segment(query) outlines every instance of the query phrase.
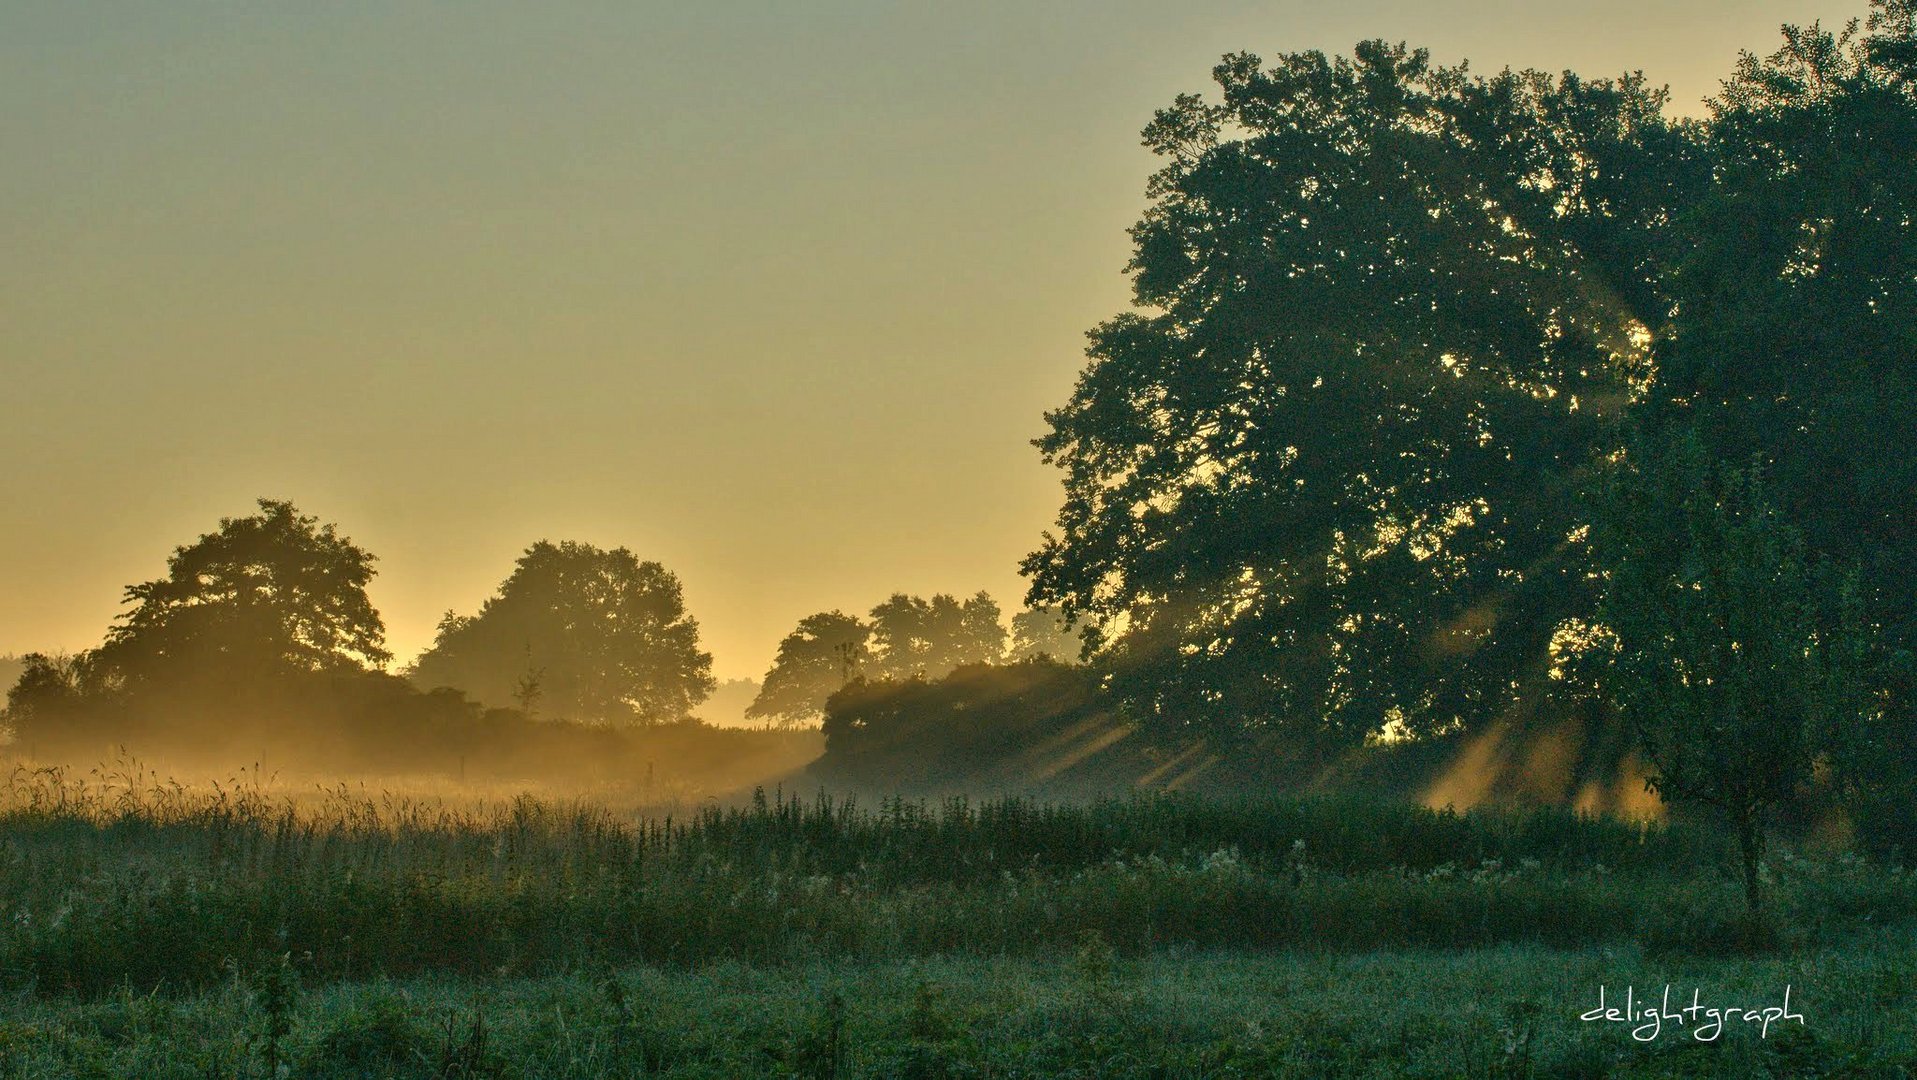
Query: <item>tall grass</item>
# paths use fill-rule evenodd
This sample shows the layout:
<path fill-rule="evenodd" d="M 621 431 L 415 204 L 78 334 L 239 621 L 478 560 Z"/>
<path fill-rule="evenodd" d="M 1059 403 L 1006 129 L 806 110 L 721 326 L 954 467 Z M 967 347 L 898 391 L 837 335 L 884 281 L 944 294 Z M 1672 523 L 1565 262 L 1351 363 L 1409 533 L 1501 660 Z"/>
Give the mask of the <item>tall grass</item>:
<path fill-rule="evenodd" d="M 541 974 L 625 964 L 687 965 L 729 959 L 758 964 L 956 954 L 1035 954 L 1070 949 L 1089 931 L 1124 953 L 1178 946 L 1341 949 L 1524 942 L 1567 945 L 1635 939 L 1672 947 L 1709 947 L 1735 905 L 1716 838 L 1696 829 L 1587 818 L 1560 811 L 1456 814 L 1397 804 L 1281 798 L 1216 801 L 1167 794 L 1063 806 L 1017 800 L 877 803 L 760 793 L 750 804 L 655 818 L 619 816 L 592 804 L 519 799 L 475 807 L 337 791 L 304 806 L 243 783 L 196 792 L 129 773 L 88 777 L 44 769 L 16 772 L 0 799 L 0 983 L 47 994 L 208 986 L 240 968 L 287 960 L 319 980 L 422 973 Z M 1796 860 L 1777 883 L 1786 916 L 1824 936 L 1917 916 L 1917 891 L 1900 871 L 1848 861 Z"/>

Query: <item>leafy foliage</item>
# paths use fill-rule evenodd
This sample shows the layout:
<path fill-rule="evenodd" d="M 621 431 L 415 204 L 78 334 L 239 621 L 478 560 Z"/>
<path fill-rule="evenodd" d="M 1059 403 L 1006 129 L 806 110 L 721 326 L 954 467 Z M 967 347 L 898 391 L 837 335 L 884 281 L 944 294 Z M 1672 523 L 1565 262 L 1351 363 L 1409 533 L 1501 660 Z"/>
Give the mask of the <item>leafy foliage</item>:
<path fill-rule="evenodd" d="M 605 550 L 582 543 L 541 541 L 528 548 L 498 592 L 472 617 L 446 616 L 430 649 L 417 660 L 411 675 L 421 685 L 456 687 L 483 701 L 499 704 L 525 700 L 531 691 L 549 712 L 568 718 L 622 722 L 671 720 L 683 717 L 714 689 L 710 654 L 698 648 L 698 623 L 685 612 L 680 581 L 657 562 L 642 562 L 626 548 Z"/>
<path fill-rule="evenodd" d="M 1067 663 L 1074 663 L 1082 660 L 1086 645 L 1082 628 L 1071 625 L 1062 612 L 1053 607 L 1026 608 L 1014 615 L 1011 621 L 1011 643 L 1006 657 L 1014 662 L 1047 658 Z"/>
<path fill-rule="evenodd" d="M 72 657 L 31 654 L 7 695 L 6 721 L 25 750 L 57 753 L 84 744 L 97 754 L 101 739 L 123 739 L 153 723 L 200 731 L 242 714 L 256 731 L 269 731 L 289 715 L 280 707 L 315 686 L 372 675 L 391 658 L 383 646 L 384 626 L 366 593 L 375 557 L 287 502 L 261 499 L 255 516 L 222 519 L 218 530 L 173 551 L 165 578 L 129 586 L 125 600 L 134 606 L 111 626 L 101 647 Z"/>
<path fill-rule="evenodd" d="M 1810 555 L 1856 567 L 1867 612 L 1893 648 L 1917 648 L 1917 464 L 1907 433 L 1917 411 L 1917 172 L 1910 149 L 1917 144 L 1917 84 L 1911 76 L 1917 36 L 1909 0 L 1878 0 L 1867 30 L 1786 27 L 1782 48 L 1765 58 L 1746 54 L 1713 105 L 1707 140 L 1715 182 L 1675 220 L 1689 246 L 1671 272 L 1674 311 L 1644 421 L 1655 432 L 1689 431 L 1722 460 L 1764 462 L 1775 507 L 1802 533 Z"/>
<path fill-rule="evenodd" d="M 125 600 L 135 606 L 110 629 L 102 647 L 85 658 L 85 667 L 95 678 L 135 685 L 253 677 L 285 671 L 339 671 L 386 663 L 392 657 L 383 647 L 384 626 L 364 591 L 372 578 L 374 557 L 313 517 L 302 515 L 288 502 L 261 499 L 256 516 L 222 519 L 219 530 L 173 552 L 166 577 L 128 587 Z"/>
<path fill-rule="evenodd" d="M 1898 1076 L 1917 1067 L 1917 1042 L 1903 1019 L 1913 1004 L 1910 949 L 1885 934 L 1858 948 L 1820 950 L 1807 956 L 1715 959 L 1686 966 L 1711 1003 L 1777 1003 L 1777 989 L 1813 965 L 1818 981 L 1792 999 L 1809 1022 L 1773 1024 L 1767 1036 L 1735 1022 L 1708 1046 L 1672 1022 L 1653 1043 L 1639 1043 L 1620 1025 L 1565 1022 L 1556 1004 L 1595 1003 L 1589 988 L 1617 975 L 1613 951 L 1517 945 L 1498 949 L 1493 971 L 1479 954 L 1386 950 L 1367 955 L 1315 951 L 1116 957 L 1107 980 L 1091 984 L 1080 966 L 1054 957 L 807 961 L 769 969 L 724 962 L 690 972 L 649 966 L 513 978 L 379 980 L 308 989 L 297 999 L 289 1046 L 295 1078 L 462 1080 L 474 1077 L 660 1077 L 810 1076 L 831 1067 L 846 1078 L 1058 1077 L 1145 1080 L 1167 1077 L 1340 1077 L 1355 1080 L 1516 1077 L 1680 1076 L 1694 1080 L 1772 1076 Z M 17 1074 L 28 1076 L 133 1076 L 163 1080 L 262 1075 L 263 1057 L 244 1043 L 259 1007 L 227 987 L 207 991 L 116 995 L 101 1001 L 10 999 L 0 1005 L 0 1045 Z"/>
<path fill-rule="evenodd" d="M 80 659 L 71 657 L 34 653 L 23 657 L 20 673 L 7 692 L 5 716 L 18 741 L 29 741 L 45 730 L 58 730 L 62 725 L 71 724 L 81 710 L 84 695 Z"/>
<path fill-rule="evenodd" d="M 1801 538 L 1772 505 L 1759 469 L 1713 467 L 1693 441 L 1627 475 L 1612 492 L 1598 537 L 1608 585 L 1600 613 L 1610 660 L 1599 681 L 1634 728 L 1655 773 L 1650 782 L 1667 802 L 1700 801 L 1724 812 L 1739 838 L 1749 906 L 1759 905 L 1758 866 L 1764 853 L 1766 818 L 1810 782 L 1815 761 L 1829 756 L 1839 730 L 1863 721 L 1856 688 L 1865 674 L 1863 627 L 1853 604 L 1854 588 L 1807 563 Z"/>
<path fill-rule="evenodd" d="M 1917 461 L 1903 432 L 1917 409 L 1917 177 L 1908 149 L 1917 143 L 1917 9 L 1907 0 L 1877 0 L 1867 26 L 1788 28 L 1775 55 L 1745 56 L 1702 122 L 1672 122 L 1640 77 L 1600 80 L 1437 67 L 1420 51 L 1367 41 L 1350 57 L 1229 55 L 1215 70 L 1217 97 L 1181 96 L 1144 131 L 1165 164 L 1149 183 L 1150 208 L 1133 230 L 1135 309 L 1095 328 L 1080 382 L 1037 445 L 1066 476 L 1057 528 L 1025 562 L 1033 599 L 1085 622 L 1117 703 L 1153 729 L 1274 730 L 1324 755 L 1383 727 L 1413 737 L 1559 707 L 1541 692 L 1553 633 L 1596 612 L 1581 490 L 1635 429 L 1646 446 L 1694 437 L 1711 457 L 1762 463 L 1776 510 L 1802 535 L 1809 560 L 1855 568 L 1862 616 L 1890 655 L 1917 647 Z M 1881 664 L 1865 674 L 1889 699 L 1873 722 L 1909 729 L 1917 704 Z"/>
<path fill-rule="evenodd" d="M 930 599 L 899 593 L 871 609 L 871 621 L 875 652 L 872 675 L 893 679 L 934 679 L 964 665 L 997 662 L 1002 656 L 1006 639 L 1000 609 L 988 594 L 981 592 L 963 602 L 949 594 L 936 594 Z"/>
<path fill-rule="evenodd" d="M 1090 622 L 1120 700 L 1146 723 L 1230 730 L 1273 725 L 1330 745 L 1352 744 L 1392 715 L 1417 732 L 1507 712 L 1562 613 L 1589 604 L 1583 577 L 1565 555 L 1578 471 L 1605 441 L 1645 361 L 1645 328 L 1661 311 L 1658 232 L 1675 190 L 1699 182 L 1692 137 L 1662 117 L 1662 96 L 1634 78 L 1600 82 L 1509 73 L 1486 79 L 1431 65 L 1425 53 L 1369 41 L 1350 59 L 1290 53 L 1268 67 L 1251 55 L 1229 56 L 1215 71 L 1221 102 L 1184 95 L 1145 130 L 1145 143 L 1168 162 L 1149 184 L 1152 206 L 1133 231 L 1136 311 L 1093 330 L 1089 364 L 1038 446 L 1067 476 L 1057 530 L 1025 561 L 1033 598 Z"/>
<path fill-rule="evenodd" d="M 1645 938 L 1683 945 L 1668 927 L 1687 927 L 1707 949 L 1735 891 L 1717 870 L 1720 846 L 1708 832 L 1576 817 L 1564 811 L 1462 815 L 1376 801 L 1261 798 L 1210 800 L 1161 795 L 1066 806 L 1013 798 L 936 806 L 891 799 L 869 810 L 847 801 L 768 796 L 666 820 L 633 818 L 586 804 L 518 799 L 475 809 L 341 794 L 323 809 L 302 811 L 240 786 L 202 795 L 171 788 L 92 787 L 46 773 L 17 778 L 0 809 L 1 877 L 14 922 L 0 944 L 0 972 L 10 989 L 82 996 L 214 986 L 236 962 L 286 975 L 283 958 L 297 958 L 302 982 L 435 973 L 487 976 L 641 963 L 685 967 L 725 960 L 777 964 L 824 957 L 1051 954 L 1072 950 L 1093 930 L 1121 956 L 1183 944 L 1208 949 L 1295 947 L 1365 952 L 1383 945 L 1449 947 L 1532 941 L 1575 947 Z M 1777 918 L 1803 944 L 1832 943 L 1917 922 L 1917 897 L 1902 870 L 1852 859 L 1779 862 Z"/>

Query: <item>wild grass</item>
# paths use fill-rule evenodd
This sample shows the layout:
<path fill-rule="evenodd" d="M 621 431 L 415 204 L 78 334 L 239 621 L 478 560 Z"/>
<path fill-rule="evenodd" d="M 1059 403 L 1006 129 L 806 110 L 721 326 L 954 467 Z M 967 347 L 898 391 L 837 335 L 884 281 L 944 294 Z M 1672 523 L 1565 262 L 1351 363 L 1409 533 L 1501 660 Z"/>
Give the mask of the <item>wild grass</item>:
<path fill-rule="evenodd" d="M 722 962 L 691 971 L 650 967 L 590 970 L 530 979 L 469 980 L 441 976 L 329 984 L 296 962 L 240 973 L 192 994 L 117 992 L 92 1001 L 16 999 L 0 1007 L 0 1073 L 12 1077 L 754 1077 L 1369 1077 L 1386 1078 L 1902 1076 L 1917 1068 L 1917 1031 L 1907 1021 L 1917 1003 L 1917 958 L 1908 939 L 1883 939 L 1864 950 L 1819 950 L 1762 958 L 1649 958 L 1633 947 L 1560 950 L 1518 945 L 1467 951 L 1286 952 L 1269 954 L 1164 952 L 1130 959 L 1088 944 L 1057 958 L 967 956 L 870 962 L 828 961 L 773 967 Z M 1648 1042 L 1635 1039 L 1624 1024 L 1581 1021 L 1603 983 L 1615 994 L 1626 982 L 1653 993 L 1669 982 L 1682 998 L 1695 986 L 1709 1003 L 1775 1004 L 1788 982 L 1803 1023 L 1781 1022 L 1764 1037 L 1756 1025 L 1734 1024 L 1709 1043 L 1673 1023 Z"/>
<path fill-rule="evenodd" d="M 36 770 L 16 773 L 0 801 L 0 988 L 90 1000 L 122 992 L 199 991 L 285 960 L 311 982 L 427 976 L 534 977 L 635 965 L 690 969 L 723 961 L 777 967 L 951 956 L 1058 957 L 1092 934 L 1122 958 L 1179 949 L 1364 951 L 1385 948 L 1642 946 L 1657 954 L 1718 953 L 1752 947 L 1814 949 L 1917 922 L 1917 890 L 1904 870 L 1844 856 L 1779 859 L 1770 870 L 1776 915 L 1760 937 L 1741 918 L 1726 851 L 1710 830 L 1589 818 L 1561 811 L 1461 814 L 1393 803 L 1279 798 L 1220 801 L 1161 794 L 1078 805 L 1042 805 L 1014 799 L 934 805 L 759 794 L 751 803 L 653 819 L 615 814 L 595 805 L 521 799 L 481 806 L 361 796 L 342 788 L 313 804 L 272 798 L 245 784 L 199 792 L 141 780 Z"/>

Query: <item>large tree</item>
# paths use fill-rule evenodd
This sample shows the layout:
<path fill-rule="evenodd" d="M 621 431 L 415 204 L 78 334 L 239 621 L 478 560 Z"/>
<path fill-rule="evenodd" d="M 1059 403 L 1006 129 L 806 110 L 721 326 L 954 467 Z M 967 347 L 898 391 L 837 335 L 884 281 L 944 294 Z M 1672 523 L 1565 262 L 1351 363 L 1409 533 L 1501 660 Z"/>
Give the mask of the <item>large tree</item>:
<path fill-rule="evenodd" d="M 37 748 L 36 738 L 44 734 L 57 734 L 75 729 L 85 711 L 85 678 L 79 657 L 34 653 L 22 657 L 19 674 L 9 681 L 4 718 L 16 741 L 31 757 Z"/>
<path fill-rule="evenodd" d="M 1746 54 L 1712 106 L 1707 131 L 1715 181 L 1706 194 L 1672 222 L 1689 246 L 1671 274 L 1675 312 L 1643 419 L 1654 432 L 1694 431 L 1710 452 L 1727 461 L 1765 461 L 1777 506 L 1802 532 L 1811 554 L 1857 566 L 1867 609 L 1897 647 L 1917 646 L 1917 456 L 1909 433 L 1917 413 L 1917 5 L 1910 0 L 1878 0 L 1867 26 L 1785 28 L 1783 46 L 1766 58 Z"/>
<path fill-rule="evenodd" d="M 1693 132 L 1664 118 L 1664 96 L 1635 77 L 1595 81 L 1510 71 L 1487 79 L 1432 65 L 1424 52 L 1369 41 L 1349 59 L 1299 52 L 1268 66 L 1252 55 L 1229 56 L 1215 71 L 1219 100 L 1183 95 L 1145 130 L 1145 143 L 1167 162 L 1148 187 L 1152 205 L 1133 230 L 1135 307 L 1092 331 L 1088 365 L 1038 447 L 1066 476 L 1057 528 L 1025 562 L 1033 605 L 1055 605 L 1089 625 L 1116 695 L 1134 717 L 1154 725 L 1284 729 L 1302 744 L 1347 745 L 1390 718 L 1417 732 L 1513 711 L 1539 671 L 1552 630 L 1566 612 L 1588 609 L 1590 585 L 1567 541 L 1579 524 L 1579 471 L 1611 442 L 1618 415 L 1647 375 L 1653 334 L 1669 310 L 1661 279 L 1671 207 L 1708 179 Z"/>
<path fill-rule="evenodd" d="M 347 671 L 388 663 L 383 624 L 365 591 L 374 574 L 373 556 L 313 517 L 300 514 L 290 502 L 261 499 L 257 515 L 222 519 L 218 530 L 174 551 L 165 577 L 129 587 L 124 596 L 133 607 L 108 632 L 103 646 L 82 658 L 80 667 L 94 680 L 129 686 L 214 681 L 244 681 L 283 672 Z"/>
<path fill-rule="evenodd" d="M 686 613 L 679 579 L 656 562 L 640 560 L 627 548 L 604 550 L 584 543 L 539 541 L 527 549 L 496 594 L 473 616 L 446 615 L 433 644 L 414 664 L 411 678 L 423 687 L 451 686 L 487 703 L 503 706 L 530 700 L 534 690 L 543 712 L 562 717 L 617 722 L 650 722 L 683 718 L 714 689 L 710 654 L 699 648 L 697 621 Z"/>

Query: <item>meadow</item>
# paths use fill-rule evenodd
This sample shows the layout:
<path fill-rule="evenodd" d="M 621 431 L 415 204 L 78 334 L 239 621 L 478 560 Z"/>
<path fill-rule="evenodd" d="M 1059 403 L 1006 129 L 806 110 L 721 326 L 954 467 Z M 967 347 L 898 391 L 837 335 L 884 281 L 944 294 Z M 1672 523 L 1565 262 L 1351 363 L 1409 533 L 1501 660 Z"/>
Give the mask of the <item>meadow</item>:
<path fill-rule="evenodd" d="M 1722 837 L 1710 827 L 1586 817 L 1561 809 L 1463 813 L 1363 798 L 1223 798 L 1161 793 L 1091 802 L 859 800 L 763 791 L 747 801 L 635 810 L 527 797 L 468 804 L 334 788 L 296 800 L 244 782 L 206 789 L 48 769 L 16 772 L 0 812 L 0 1060 L 16 1076 L 716 1076 L 1811 1075 L 1906 1076 L 1917 1067 L 1917 881 L 1896 860 L 1868 861 L 1837 847 L 1781 844 L 1767 866 L 1769 910 L 1746 917 Z M 1646 1043 L 1625 1024 L 1581 1021 L 1600 988 L 1697 988 L 1709 1002 L 1774 1004 L 1788 982 L 1806 1022 L 1778 1024 L 1763 1038 L 1743 1024 L 1706 1043 L 1675 1023 Z"/>

